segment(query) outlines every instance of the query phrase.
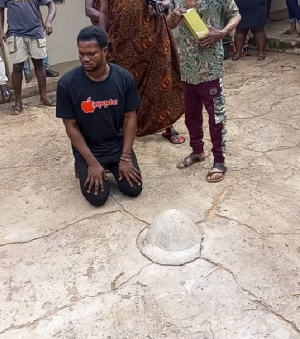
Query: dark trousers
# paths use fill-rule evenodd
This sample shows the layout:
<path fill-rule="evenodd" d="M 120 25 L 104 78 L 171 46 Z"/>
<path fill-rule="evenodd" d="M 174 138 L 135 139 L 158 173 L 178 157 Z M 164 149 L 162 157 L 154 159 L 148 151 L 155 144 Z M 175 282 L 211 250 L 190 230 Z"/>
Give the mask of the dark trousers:
<path fill-rule="evenodd" d="M 88 186 L 84 188 L 84 184 L 87 178 L 88 172 L 88 166 L 84 158 L 80 157 L 76 157 L 75 162 L 76 169 L 79 177 L 81 191 L 86 200 L 93 205 L 98 207 L 104 205 L 107 200 L 109 196 L 110 188 L 110 184 L 108 180 L 104 180 L 104 190 L 102 193 L 99 188 L 98 196 L 95 194 L 94 186 L 88 194 L 87 190 Z M 141 193 L 143 185 L 139 186 L 134 183 L 132 188 L 125 179 L 119 180 L 119 163 L 111 163 L 103 164 L 98 160 L 101 165 L 112 173 L 117 183 L 119 190 L 126 195 L 132 197 L 137 197 Z M 135 168 L 139 170 L 139 168 L 136 157 L 133 153 L 132 162 Z"/>
<path fill-rule="evenodd" d="M 289 16 L 291 22 L 297 22 L 297 20 L 300 24 L 300 7 L 298 3 L 298 0 L 286 0 L 287 8 L 288 8 Z"/>
<path fill-rule="evenodd" d="M 185 110 L 185 122 L 189 132 L 190 138 L 190 145 L 192 148 L 194 154 L 199 154 L 204 151 L 203 132 L 203 106 L 207 110 L 209 119 L 209 126 L 211 141 L 213 145 L 212 151 L 214 156 L 214 161 L 220 163 L 224 163 L 224 155 L 226 143 L 226 121 L 225 100 L 223 88 L 222 79 L 218 79 L 216 80 L 195 85 L 183 83 L 184 102 Z"/>

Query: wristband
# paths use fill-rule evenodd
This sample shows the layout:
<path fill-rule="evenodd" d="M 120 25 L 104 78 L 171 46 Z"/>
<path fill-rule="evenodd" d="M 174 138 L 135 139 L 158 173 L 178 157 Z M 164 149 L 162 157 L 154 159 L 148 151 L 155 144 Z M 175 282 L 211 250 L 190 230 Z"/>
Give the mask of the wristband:
<path fill-rule="evenodd" d="M 129 159 L 121 157 L 120 158 L 121 161 L 130 162 L 132 161 L 131 158 L 127 158 Z"/>

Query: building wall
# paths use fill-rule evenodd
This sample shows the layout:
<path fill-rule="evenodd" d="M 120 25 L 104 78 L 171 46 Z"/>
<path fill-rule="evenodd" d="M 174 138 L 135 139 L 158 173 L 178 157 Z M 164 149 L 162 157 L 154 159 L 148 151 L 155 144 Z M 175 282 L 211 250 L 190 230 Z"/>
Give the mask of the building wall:
<path fill-rule="evenodd" d="M 79 58 L 76 43 L 76 36 L 80 29 L 90 24 L 90 20 L 85 15 L 84 0 L 65 0 L 65 3 L 61 4 L 57 4 L 57 14 L 53 24 L 54 31 L 48 39 L 48 46 L 51 64 L 55 64 L 68 61 L 73 61 Z M 42 8 L 43 16 L 45 17 L 48 8 Z"/>

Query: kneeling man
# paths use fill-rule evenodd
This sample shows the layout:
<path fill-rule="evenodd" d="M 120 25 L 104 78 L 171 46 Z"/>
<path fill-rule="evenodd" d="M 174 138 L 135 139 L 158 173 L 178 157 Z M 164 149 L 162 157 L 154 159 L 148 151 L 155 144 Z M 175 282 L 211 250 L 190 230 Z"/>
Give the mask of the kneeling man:
<path fill-rule="evenodd" d="M 137 197 L 142 192 L 142 180 L 136 157 L 132 148 L 135 136 L 137 119 L 136 112 L 141 106 L 141 102 L 134 78 L 128 71 L 119 66 L 107 63 L 106 59 L 108 51 L 108 37 L 106 32 L 97 26 L 90 26 L 81 30 L 77 38 L 79 55 L 82 66 L 76 68 L 67 73 L 60 79 L 57 89 L 57 109 L 56 116 L 62 119 L 72 144 L 76 170 L 79 177 L 82 194 L 93 206 L 100 206 L 105 203 L 109 195 L 110 186 L 106 176 L 106 170 L 111 171 L 116 180 L 119 190 L 130 197 Z"/>

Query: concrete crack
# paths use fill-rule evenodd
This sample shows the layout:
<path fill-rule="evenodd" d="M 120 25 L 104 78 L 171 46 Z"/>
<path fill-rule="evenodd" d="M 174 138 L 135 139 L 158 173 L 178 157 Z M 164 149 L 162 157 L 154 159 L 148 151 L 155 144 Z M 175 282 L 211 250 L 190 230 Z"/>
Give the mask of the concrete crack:
<path fill-rule="evenodd" d="M 115 287 L 107 291 L 97 293 L 93 295 L 85 295 L 81 297 L 74 300 L 70 303 L 61 307 L 50 310 L 43 315 L 43 316 L 36 319 L 30 322 L 24 324 L 16 325 L 13 324 L 7 328 L 0 331 L 0 335 L 6 333 L 10 331 L 15 330 L 32 327 L 33 326 L 37 326 L 39 322 L 51 317 L 55 316 L 59 312 L 74 306 L 80 302 L 86 299 L 95 298 L 105 295 L 114 294 L 118 289 L 126 284 L 136 277 L 147 267 L 153 265 L 152 263 L 148 263 L 142 267 L 139 271 L 131 276 L 124 282 L 117 286 L 118 280 L 125 274 L 124 272 L 118 275 L 111 284 L 112 287 Z"/>
<path fill-rule="evenodd" d="M 149 223 L 148 222 L 144 220 L 139 218 L 129 211 L 125 209 L 124 205 L 117 200 L 114 196 L 114 195 L 110 193 L 111 198 L 121 207 L 123 212 L 131 217 L 136 220 L 143 223 L 148 226 L 151 224 Z"/>
<path fill-rule="evenodd" d="M 30 240 L 16 242 L 12 242 L 8 243 L 0 244 L 0 248 L 12 245 L 17 245 L 28 244 L 32 242 L 44 239 L 46 239 L 52 236 L 69 228 L 80 222 L 87 220 L 90 220 L 96 217 L 97 216 L 99 216 L 99 218 L 105 217 L 105 216 L 116 213 L 116 212 L 120 212 L 120 210 L 114 210 L 112 211 L 106 212 L 102 214 L 98 213 L 95 214 L 91 216 L 85 217 L 81 219 L 75 221 L 61 228 L 42 236 L 30 239 Z"/>
<path fill-rule="evenodd" d="M 1 331 L 0 330 L 0 335 L 8 332 L 13 330 L 17 330 L 25 328 L 29 328 L 33 326 L 37 327 L 36 326 L 40 323 L 39 322 L 51 317 L 55 316 L 59 312 L 74 306 L 78 303 L 84 300 L 89 298 L 93 298 L 112 293 L 110 292 L 112 291 L 107 291 L 103 292 L 98 292 L 97 294 L 93 295 L 86 295 L 79 298 L 67 305 L 61 306 L 63 307 L 56 308 L 45 313 L 43 316 L 36 319 L 30 322 L 24 323 L 26 324 L 15 325 L 13 324 L 7 328 L 6 328 Z"/>
<path fill-rule="evenodd" d="M 253 227 L 247 224 L 243 223 L 242 223 L 239 221 L 229 217 L 222 215 L 218 213 L 215 215 L 218 216 L 218 217 L 226 220 L 235 222 L 240 225 L 245 227 L 256 233 L 260 235 L 262 235 L 264 234 L 260 232 Z"/>
<path fill-rule="evenodd" d="M 233 278 L 238 287 L 242 292 L 242 295 L 248 299 L 250 301 L 255 304 L 260 306 L 261 307 L 266 311 L 274 315 L 279 319 L 287 324 L 293 328 L 293 330 L 300 334 L 300 330 L 297 326 L 293 321 L 289 320 L 279 313 L 274 310 L 271 305 L 267 304 L 265 301 L 258 297 L 253 293 L 245 288 L 241 286 L 238 278 L 234 273 L 233 271 L 219 263 L 215 262 L 210 259 L 201 256 L 201 259 L 229 273 Z M 244 296 L 246 292 L 250 297 Z"/>
<path fill-rule="evenodd" d="M 199 223 L 205 222 L 208 220 L 210 220 L 216 216 L 218 211 L 219 211 L 220 204 L 224 202 L 227 198 L 231 196 L 231 195 L 234 190 L 234 186 L 232 185 L 225 187 L 222 192 L 218 194 L 218 195 L 214 200 L 212 204 L 212 207 L 205 212 L 205 216 L 203 221 L 202 221 Z"/>

